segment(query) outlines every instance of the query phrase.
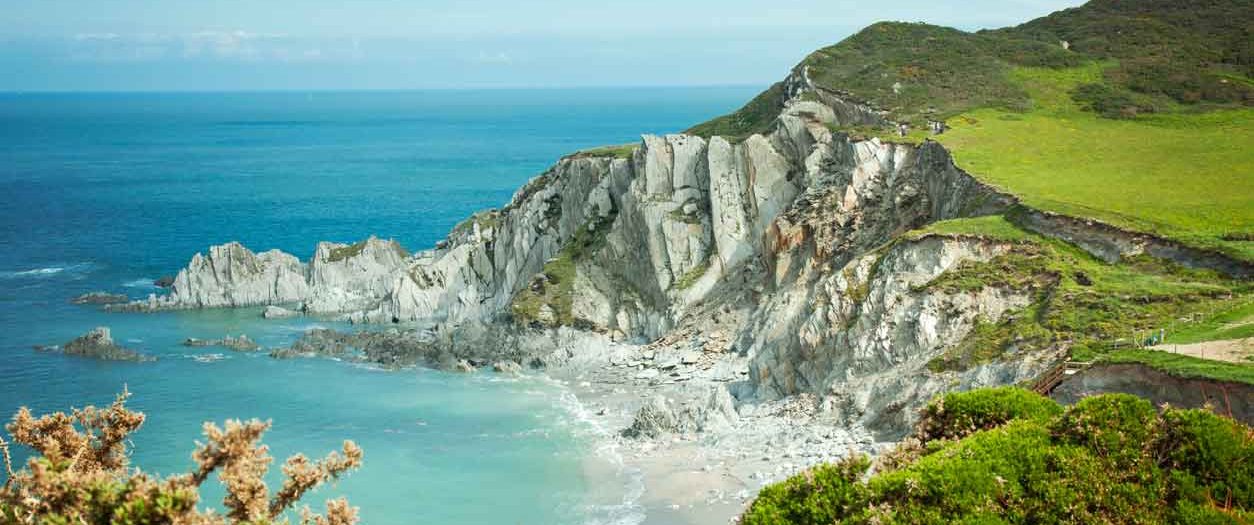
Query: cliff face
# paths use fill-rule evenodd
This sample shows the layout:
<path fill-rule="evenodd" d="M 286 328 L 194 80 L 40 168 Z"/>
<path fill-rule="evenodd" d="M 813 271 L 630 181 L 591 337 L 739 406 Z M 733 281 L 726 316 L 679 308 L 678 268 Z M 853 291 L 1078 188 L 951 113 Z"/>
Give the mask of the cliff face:
<path fill-rule="evenodd" d="M 1003 213 L 1017 203 L 956 168 L 945 148 L 931 141 L 917 146 L 853 140 L 833 128 L 883 122 L 881 114 L 811 85 L 803 67 L 783 82 L 784 107 L 770 131 L 734 143 L 719 136 L 646 135 L 633 151 L 570 155 L 520 189 L 503 209 L 481 212 L 461 224 L 433 249 L 409 256 L 394 243 L 373 238 L 351 245 L 321 243 L 307 268 L 292 256 L 275 251 L 254 254 L 236 243 L 211 248 L 207 257 L 198 254 L 178 276 L 170 294 L 129 306 L 140 309 L 259 305 L 300 302 L 307 313 L 334 314 L 356 322 L 412 322 L 427 324 L 513 323 L 520 331 L 566 325 L 630 341 L 672 340 L 714 326 L 735 327 L 718 349 L 750 359 L 749 379 L 733 388 L 740 399 L 772 399 L 800 393 L 820 394 L 832 415 L 893 433 L 903 431 L 918 406 L 942 390 L 1028 381 L 1045 370 L 1061 349 L 1039 348 L 957 371 L 931 370 L 929 364 L 961 343 L 979 323 L 995 323 L 1031 303 L 1030 291 L 991 287 L 954 293 L 932 288 L 927 284 L 964 261 L 986 261 L 1009 250 L 1009 243 L 945 235 L 909 240 L 900 235 L 939 220 Z M 1076 220 L 1058 226 L 1028 209 L 1024 227 L 1074 242 L 1105 234 Z M 1147 245 L 1107 247 L 1099 241 L 1076 243 L 1102 256 Z"/>

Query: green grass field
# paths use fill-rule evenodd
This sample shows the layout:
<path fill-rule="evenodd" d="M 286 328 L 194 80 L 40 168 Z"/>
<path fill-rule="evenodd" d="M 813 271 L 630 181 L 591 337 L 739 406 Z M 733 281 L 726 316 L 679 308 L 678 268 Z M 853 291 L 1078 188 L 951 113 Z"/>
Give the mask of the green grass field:
<path fill-rule="evenodd" d="M 1167 334 L 1166 342 L 1172 344 L 1188 344 L 1206 341 L 1238 339 L 1250 337 L 1254 337 L 1254 298 L 1249 298 L 1233 307 L 1220 310 L 1193 323 L 1184 326 Z"/>
<path fill-rule="evenodd" d="M 1104 355 L 1099 361 L 1106 363 L 1119 364 L 1142 364 L 1178 377 L 1211 379 L 1249 384 L 1254 384 L 1254 366 L 1203 359 L 1166 352 L 1150 350 L 1122 350 Z"/>
<path fill-rule="evenodd" d="M 1021 198 L 1029 206 L 1075 216 L 1097 219 L 1124 228 L 1151 233 L 1254 262 L 1254 109 L 1150 115 L 1133 120 L 1104 119 L 1080 109 L 1069 94 L 1079 84 L 1100 81 L 1104 64 L 1071 69 L 1016 68 L 1011 74 L 1032 96 L 1033 108 L 1025 113 L 991 108 L 971 111 L 950 120 L 951 130 L 937 138 L 952 151 L 958 165 L 977 177 Z"/>

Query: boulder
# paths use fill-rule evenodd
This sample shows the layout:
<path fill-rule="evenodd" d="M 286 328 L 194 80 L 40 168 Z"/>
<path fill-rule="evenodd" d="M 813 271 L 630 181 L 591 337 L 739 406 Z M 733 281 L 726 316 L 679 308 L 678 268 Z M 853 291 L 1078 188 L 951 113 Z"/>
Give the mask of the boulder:
<path fill-rule="evenodd" d="M 293 310 L 274 305 L 270 305 L 265 307 L 262 313 L 262 317 L 268 319 L 278 319 L 295 317 L 299 315 L 299 313 Z"/>
<path fill-rule="evenodd" d="M 654 396 L 647 400 L 637 412 L 631 425 L 622 431 L 621 435 L 628 438 L 656 438 L 679 430 L 678 418 L 668 403 L 667 399 L 661 396 Z"/>
<path fill-rule="evenodd" d="M 175 276 L 170 275 L 166 275 L 154 280 L 153 284 L 160 288 L 170 288 L 174 284 L 175 280 Z"/>
<path fill-rule="evenodd" d="M 494 372 L 512 375 L 517 375 L 522 373 L 522 368 L 520 364 L 514 361 L 498 361 L 492 365 Z"/>

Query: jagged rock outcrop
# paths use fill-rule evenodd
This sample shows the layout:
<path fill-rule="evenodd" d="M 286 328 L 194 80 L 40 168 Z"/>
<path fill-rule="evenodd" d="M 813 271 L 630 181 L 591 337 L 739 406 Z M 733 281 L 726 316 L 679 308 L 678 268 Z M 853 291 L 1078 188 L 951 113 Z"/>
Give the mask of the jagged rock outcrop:
<path fill-rule="evenodd" d="M 660 396 L 650 397 L 638 410 L 630 426 L 621 432 L 624 437 L 633 438 L 656 438 L 668 434 L 701 432 L 726 428 L 736 423 L 739 419 L 733 400 L 725 388 L 720 386 L 711 389 L 704 395 L 678 407 L 668 398 Z"/>
<path fill-rule="evenodd" d="M 210 248 L 207 255 L 195 254 L 187 266 L 177 274 L 168 294 L 159 296 L 154 294 L 146 300 L 128 304 L 122 309 L 147 310 L 190 308 L 232 307 L 299 302 L 307 298 L 310 290 L 305 275 L 305 266 L 294 256 L 277 250 L 255 253 L 236 241 Z"/>
<path fill-rule="evenodd" d="M 255 253 L 237 242 L 211 247 L 206 255 L 196 254 L 185 268 L 177 274 L 167 295 L 151 295 L 145 300 L 118 306 L 114 309 L 140 311 L 170 309 L 254 306 L 301 303 L 305 311 L 322 314 L 351 312 L 375 307 L 387 294 L 392 279 L 405 265 L 407 254 L 395 241 L 370 238 L 350 245 L 327 242 L 320 242 L 308 267 L 294 256 L 278 250 Z M 262 314 L 268 317 L 283 317 L 288 314 L 276 309 L 268 309 Z"/>
<path fill-rule="evenodd" d="M 959 372 L 933 372 L 929 363 L 964 340 L 977 322 L 995 323 L 1031 302 L 1031 291 L 988 287 L 972 292 L 948 292 L 928 287 L 929 283 L 963 261 L 986 261 L 1006 252 L 1009 245 L 978 239 L 929 237 L 915 241 L 902 241 L 886 249 L 857 257 L 838 271 L 819 271 L 808 286 L 795 286 L 777 292 L 755 317 L 759 321 L 742 334 L 742 343 L 756 356 L 751 365 L 753 394 L 761 398 L 773 398 L 805 392 L 826 394 L 829 410 L 838 418 L 890 433 L 906 431 L 914 418 L 912 410 L 938 393 L 957 387 L 965 388 L 1018 383 L 1044 372 L 1058 355 L 1049 349 L 1004 360 L 996 360 Z"/>
<path fill-rule="evenodd" d="M 383 240 L 373 237 L 350 245 L 327 242 L 319 243 L 309 264 L 309 296 L 305 303 L 305 311 L 312 313 L 334 313 L 363 310 L 374 307 L 386 295 L 397 273 L 405 264 L 405 260 L 408 255 L 395 240 Z"/>
<path fill-rule="evenodd" d="M 63 345 L 59 349 L 63 354 L 112 361 L 131 361 L 135 362 L 154 361 L 155 358 L 141 354 L 133 350 L 117 345 L 111 336 L 111 330 L 107 327 L 97 327 Z M 57 350 L 57 347 L 38 347 L 42 350 Z"/>

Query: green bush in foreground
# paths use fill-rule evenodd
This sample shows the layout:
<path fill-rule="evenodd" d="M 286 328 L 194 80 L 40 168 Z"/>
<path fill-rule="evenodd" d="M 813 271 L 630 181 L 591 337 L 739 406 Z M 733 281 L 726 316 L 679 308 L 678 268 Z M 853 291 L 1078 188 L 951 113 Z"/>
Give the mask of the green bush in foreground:
<path fill-rule="evenodd" d="M 924 447 L 903 444 L 915 457 L 912 461 L 880 466 L 880 471 L 867 479 L 870 464 L 865 457 L 853 457 L 835 465 L 820 466 L 764 490 L 741 519 L 744 524 L 1034 523 L 1137 523 L 1228 524 L 1249 523 L 1254 513 L 1254 432 L 1244 425 L 1206 411 L 1167 409 L 1160 414 L 1145 400 L 1122 394 L 1094 396 L 1064 410 L 1050 400 L 1025 391 L 1002 388 L 944 395 L 928 406 L 924 419 L 931 430 L 920 429 L 920 437 L 934 439 Z M 955 424 L 954 430 L 939 430 L 936 425 Z"/>
<path fill-rule="evenodd" d="M 1062 408 L 1055 402 L 1034 392 L 1012 387 L 1001 387 L 954 393 L 936 398 L 925 407 L 918 429 L 917 437 L 924 442 L 942 439 L 957 439 L 978 431 L 993 428 L 1015 419 L 1047 419 L 1062 413 Z"/>

